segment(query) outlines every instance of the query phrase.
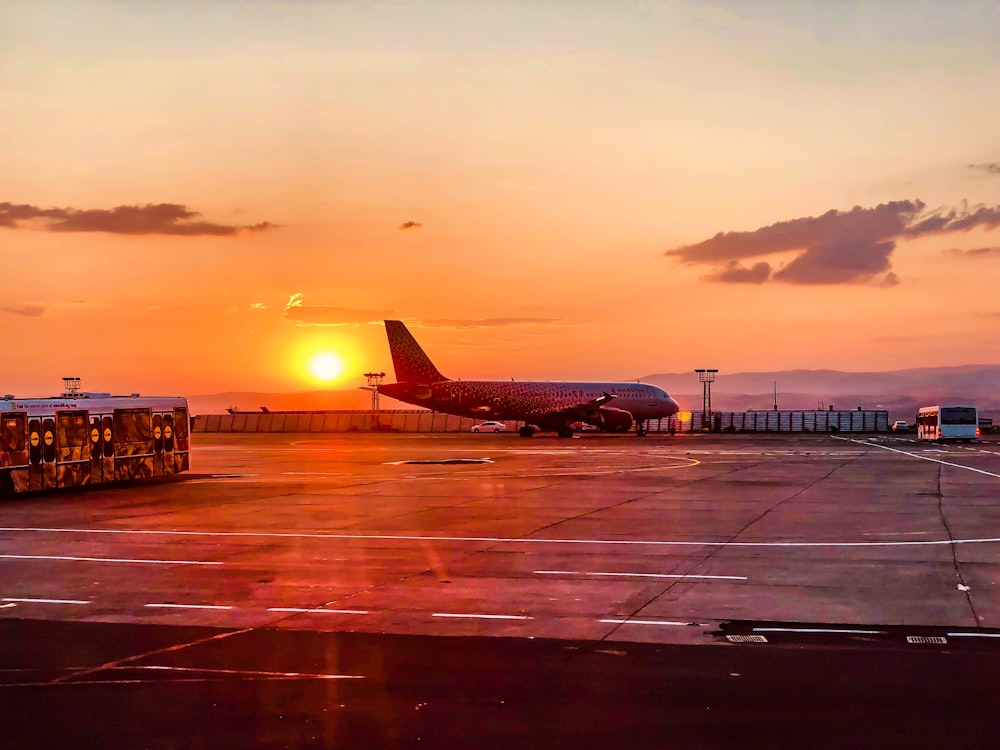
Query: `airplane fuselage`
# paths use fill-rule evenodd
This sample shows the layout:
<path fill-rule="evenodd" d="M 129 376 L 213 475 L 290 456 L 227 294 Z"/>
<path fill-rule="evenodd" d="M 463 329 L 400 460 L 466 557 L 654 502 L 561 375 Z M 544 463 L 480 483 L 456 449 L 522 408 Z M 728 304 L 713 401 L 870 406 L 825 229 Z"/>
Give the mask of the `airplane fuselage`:
<path fill-rule="evenodd" d="M 633 382 L 465 381 L 445 380 L 427 385 L 413 385 L 406 383 L 387 384 L 379 387 L 380 393 L 403 402 L 459 416 L 487 419 L 516 420 L 538 425 L 545 429 L 556 429 L 564 424 L 552 414 L 611 396 L 605 408 L 594 407 L 589 413 L 581 414 L 582 419 L 604 427 L 609 421 L 607 416 L 625 411 L 638 421 L 670 417 L 678 411 L 678 405 L 668 394 L 657 386 Z M 628 425 L 612 427 L 608 429 L 628 429 L 632 422 L 629 418 Z"/>

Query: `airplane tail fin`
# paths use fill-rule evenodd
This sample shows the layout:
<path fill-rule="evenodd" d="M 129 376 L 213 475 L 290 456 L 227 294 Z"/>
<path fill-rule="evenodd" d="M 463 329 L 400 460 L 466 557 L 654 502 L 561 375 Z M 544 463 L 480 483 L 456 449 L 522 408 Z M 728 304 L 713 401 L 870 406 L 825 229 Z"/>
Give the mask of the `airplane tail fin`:
<path fill-rule="evenodd" d="M 397 382 L 427 385 L 431 383 L 450 380 L 440 373 L 406 327 L 403 322 L 396 320 L 385 320 L 385 326 Z"/>

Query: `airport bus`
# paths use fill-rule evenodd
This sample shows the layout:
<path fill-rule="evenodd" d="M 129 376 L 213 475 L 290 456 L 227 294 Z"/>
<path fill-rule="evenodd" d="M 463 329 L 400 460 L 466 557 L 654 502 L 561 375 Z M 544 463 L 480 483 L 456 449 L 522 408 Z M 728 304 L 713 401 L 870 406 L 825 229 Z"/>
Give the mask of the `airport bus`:
<path fill-rule="evenodd" d="M 945 440 L 958 439 L 969 441 L 980 437 L 976 406 L 930 406 L 919 409 L 916 420 L 918 440 Z"/>
<path fill-rule="evenodd" d="M 51 489 L 77 487 L 176 474 L 189 469 L 189 421 L 187 400 L 182 398 L 68 391 L 59 396 L 39 398 L 17 398 L 11 394 L 0 398 L 0 496 Z"/>

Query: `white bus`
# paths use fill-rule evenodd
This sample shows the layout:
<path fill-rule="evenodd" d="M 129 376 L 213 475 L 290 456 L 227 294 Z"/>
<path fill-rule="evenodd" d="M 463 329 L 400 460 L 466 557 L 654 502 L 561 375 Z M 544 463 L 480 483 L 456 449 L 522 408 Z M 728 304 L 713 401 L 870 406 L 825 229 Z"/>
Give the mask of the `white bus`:
<path fill-rule="evenodd" d="M 975 406 L 930 406 L 919 409 L 916 420 L 918 440 L 955 440 L 959 439 L 969 441 L 980 437 L 977 410 Z"/>
<path fill-rule="evenodd" d="M 166 397 L 68 391 L 56 397 L 22 399 L 9 395 L 0 397 L 0 497 L 19 493 L 99 484 L 177 474 L 189 469 L 189 421 L 187 401 L 182 397 Z"/>

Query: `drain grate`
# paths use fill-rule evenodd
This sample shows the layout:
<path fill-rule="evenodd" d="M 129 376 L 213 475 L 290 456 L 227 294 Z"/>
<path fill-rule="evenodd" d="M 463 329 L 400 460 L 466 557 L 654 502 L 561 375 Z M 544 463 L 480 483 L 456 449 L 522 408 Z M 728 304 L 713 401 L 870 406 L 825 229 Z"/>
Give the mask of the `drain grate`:
<path fill-rule="evenodd" d="M 907 643 L 912 644 L 947 644 L 947 638 L 940 636 L 906 636 Z"/>
<path fill-rule="evenodd" d="M 761 635 L 726 635 L 726 639 L 730 642 L 735 643 L 766 643 L 768 642 L 766 637 Z"/>

